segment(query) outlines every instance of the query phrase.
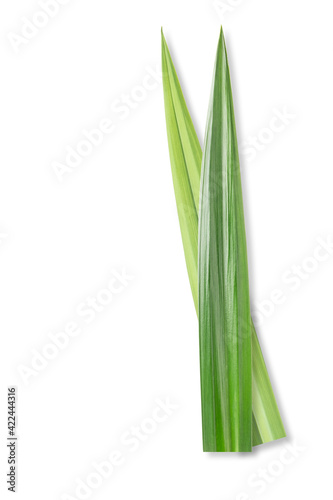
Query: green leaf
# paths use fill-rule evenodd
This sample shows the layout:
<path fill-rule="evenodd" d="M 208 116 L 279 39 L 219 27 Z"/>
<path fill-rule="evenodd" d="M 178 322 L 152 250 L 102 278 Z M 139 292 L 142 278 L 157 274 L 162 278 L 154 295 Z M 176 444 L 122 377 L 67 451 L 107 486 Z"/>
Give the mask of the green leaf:
<path fill-rule="evenodd" d="M 198 261 L 198 221 L 200 178 L 202 151 L 187 108 L 175 70 L 162 32 L 162 64 L 163 82 L 167 129 L 170 158 L 179 220 L 187 268 L 193 297 L 197 309 L 198 299 L 197 271 Z"/>
<path fill-rule="evenodd" d="M 199 320 L 203 443 L 204 451 L 252 451 L 252 366 L 251 323 L 246 242 L 238 151 L 228 64 L 223 35 L 221 30 L 216 59 L 211 100 L 208 112 L 201 178 L 201 200 L 199 222 L 199 254 L 198 258 L 199 300 Z"/>
<path fill-rule="evenodd" d="M 198 139 L 182 93 L 166 42 L 162 32 L 162 62 L 165 109 L 171 165 L 179 219 L 185 256 L 195 306 L 198 313 L 198 224 L 199 190 L 202 154 Z M 252 445 L 256 445 L 284 437 L 285 433 L 283 427 L 255 330 L 252 324 L 253 378 L 253 421 L 254 419 Z"/>
<path fill-rule="evenodd" d="M 253 416 L 257 426 L 258 432 L 257 436 L 253 431 L 253 446 L 272 441 L 282 438 L 286 436 L 285 430 L 282 421 L 275 398 L 257 335 L 252 321 L 252 404 Z"/>

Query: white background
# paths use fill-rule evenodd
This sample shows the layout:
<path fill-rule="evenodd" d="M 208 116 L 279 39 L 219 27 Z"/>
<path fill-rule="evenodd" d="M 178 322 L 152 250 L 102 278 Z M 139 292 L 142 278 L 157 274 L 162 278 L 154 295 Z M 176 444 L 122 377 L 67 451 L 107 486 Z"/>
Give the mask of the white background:
<path fill-rule="evenodd" d="M 16 52 L 7 34 L 21 35 L 24 16 L 30 20 L 41 8 L 36 0 L 9 0 L 1 2 L 1 75 L 0 283 L 1 375 L 0 412 L 1 497 L 7 494 L 6 397 L 7 385 L 18 385 L 18 500 L 75 498 L 77 479 L 85 480 L 94 470 L 91 462 L 103 462 L 114 449 L 122 452 L 124 462 L 87 498 L 148 499 L 190 498 L 220 500 L 315 498 L 329 494 L 331 487 L 332 412 L 331 403 L 333 254 L 316 264 L 312 258 L 319 241 L 333 235 L 332 162 L 332 7 L 328 1 L 272 0 L 224 1 L 229 9 L 222 18 L 210 0 L 150 0 L 118 2 L 73 0 L 59 8 L 59 12 Z M 257 329 L 289 438 L 257 449 L 251 454 L 202 454 L 201 445 L 198 332 L 180 237 L 167 145 L 162 87 L 158 82 L 124 119 L 110 107 L 125 94 L 142 95 L 136 88 L 160 62 L 160 28 L 162 24 L 202 144 L 215 54 L 221 21 L 224 28 L 230 64 L 240 148 L 250 137 L 264 137 L 275 111 L 285 109 L 295 117 L 258 152 L 252 162 L 246 154 L 241 157 L 253 311 L 266 304 L 267 316 Z M 67 146 L 75 147 L 84 137 L 81 131 L 95 129 L 105 117 L 114 121 L 114 130 L 60 183 L 52 166 L 55 161 L 64 163 Z M 19 365 L 31 366 L 33 348 L 41 352 L 49 341 L 48 332 L 59 333 L 69 321 L 76 321 L 82 330 L 44 369 L 29 378 L 27 386 L 18 372 Z M 106 287 L 113 269 L 124 269 L 134 278 L 88 326 L 76 312 L 77 306 Z M 122 434 L 152 415 L 158 398 L 168 398 L 179 407 L 133 452 L 121 443 Z M 284 280 L 294 265 L 317 268 L 302 275 L 296 289 Z M 266 301 L 276 288 L 282 291 L 284 303 L 269 307 Z M 269 472 L 260 487 L 251 484 L 262 468 Z M 296 457 L 286 451 L 287 443 L 303 447 Z M 289 457 L 291 463 L 281 464 L 280 455 Z"/>

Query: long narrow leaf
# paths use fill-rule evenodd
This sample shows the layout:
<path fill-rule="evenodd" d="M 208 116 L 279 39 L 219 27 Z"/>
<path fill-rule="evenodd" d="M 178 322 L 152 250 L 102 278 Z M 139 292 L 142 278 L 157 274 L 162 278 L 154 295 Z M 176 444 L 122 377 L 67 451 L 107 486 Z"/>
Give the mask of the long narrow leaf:
<path fill-rule="evenodd" d="M 200 169 L 202 154 L 199 142 L 183 97 L 179 82 L 167 48 L 165 40 L 162 33 L 162 61 L 164 94 L 169 148 L 177 207 L 188 273 L 194 301 L 197 307 L 198 299 L 197 273 L 198 251 L 198 221 L 200 174 Z"/>
<path fill-rule="evenodd" d="M 198 257 L 199 297 L 199 320 L 203 443 L 204 451 L 252 451 L 252 365 L 251 324 L 247 254 L 238 151 L 228 64 L 223 35 L 221 30 L 216 59 L 211 100 L 209 107 L 202 165 L 200 214 L 199 221 L 199 253 Z"/>

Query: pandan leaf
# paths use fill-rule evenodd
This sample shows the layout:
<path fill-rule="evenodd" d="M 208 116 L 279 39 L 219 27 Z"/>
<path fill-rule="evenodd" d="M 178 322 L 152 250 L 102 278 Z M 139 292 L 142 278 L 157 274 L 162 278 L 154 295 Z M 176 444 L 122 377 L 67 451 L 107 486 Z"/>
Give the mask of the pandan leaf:
<path fill-rule="evenodd" d="M 179 219 L 187 268 L 195 306 L 198 314 L 198 227 L 199 193 L 202 153 L 193 124 L 186 105 L 172 60 L 164 37 L 162 32 L 162 61 L 165 108 L 170 158 Z M 252 446 L 284 437 L 285 433 L 269 378 L 255 330 L 252 323 L 253 389 L 253 400 L 252 405 L 253 411 Z"/>
<path fill-rule="evenodd" d="M 252 367 L 251 322 L 247 254 L 241 184 L 237 142 L 229 71 L 223 35 L 221 31 L 216 58 L 211 99 L 209 107 L 202 165 L 200 200 L 198 273 L 199 287 L 199 321 L 203 442 L 204 451 L 252 451 Z"/>
<path fill-rule="evenodd" d="M 200 178 L 202 151 L 188 111 L 172 61 L 162 32 L 162 65 L 164 96 L 169 149 L 175 195 L 180 226 L 190 284 L 196 308 L 198 303 L 198 275 L 197 271 L 198 263 L 198 222 Z"/>

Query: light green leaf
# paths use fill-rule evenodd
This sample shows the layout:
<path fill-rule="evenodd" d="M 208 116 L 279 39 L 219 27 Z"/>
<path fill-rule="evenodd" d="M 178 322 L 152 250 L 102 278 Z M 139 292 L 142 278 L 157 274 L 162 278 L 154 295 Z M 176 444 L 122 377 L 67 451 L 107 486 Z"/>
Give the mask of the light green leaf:
<path fill-rule="evenodd" d="M 198 303 L 197 267 L 198 263 L 198 221 L 200 178 L 202 151 L 189 114 L 173 64 L 162 32 L 162 64 L 163 82 L 167 129 L 171 166 L 179 220 L 187 267 L 192 292 L 196 308 Z"/>

